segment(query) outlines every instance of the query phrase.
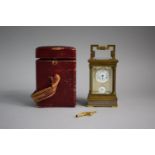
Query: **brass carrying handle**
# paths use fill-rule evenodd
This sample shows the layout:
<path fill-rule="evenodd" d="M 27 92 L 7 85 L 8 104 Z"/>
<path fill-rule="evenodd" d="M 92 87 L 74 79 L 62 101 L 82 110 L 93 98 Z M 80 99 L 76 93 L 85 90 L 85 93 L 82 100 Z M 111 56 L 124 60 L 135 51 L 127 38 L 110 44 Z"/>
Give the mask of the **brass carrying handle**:
<path fill-rule="evenodd" d="M 98 50 L 110 50 L 111 51 L 111 55 L 112 59 L 115 59 L 115 45 L 105 45 L 101 46 L 96 44 L 90 46 L 91 56 L 90 54 L 91 59 L 94 59 L 95 57 L 95 52 L 94 48 L 96 48 Z"/>
<path fill-rule="evenodd" d="M 31 96 L 34 101 L 38 103 L 39 102 L 47 99 L 51 97 L 56 93 L 57 89 L 59 83 L 61 78 L 59 74 L 55 74 L 54 77 L 51 77 L 51 86 L 47 88 L 41 89 L 43 90 L 35 91 L 34 94 L 33 92 Z"/>

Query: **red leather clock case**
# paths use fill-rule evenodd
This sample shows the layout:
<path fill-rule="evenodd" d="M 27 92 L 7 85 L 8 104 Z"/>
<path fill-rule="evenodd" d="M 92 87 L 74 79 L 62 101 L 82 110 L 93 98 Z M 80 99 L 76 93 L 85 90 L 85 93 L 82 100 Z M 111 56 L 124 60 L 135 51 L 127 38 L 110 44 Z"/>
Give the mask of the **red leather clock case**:
<path fill-rule="evenodd" d="M 36 91 L 39 91 L 50 86 L 50 82 L 54 82 L 49 79 L 53 78 L 57 73 L 61 78 L 54 95 L 37 103 L 38 107 L 74 107 L 76 103 L 76 50 L 74 47 L 58 46 L 48 46 L 44 47 L 38 47 L 36 50 L 36 58 L 38 58 L 36 61 Z"/>

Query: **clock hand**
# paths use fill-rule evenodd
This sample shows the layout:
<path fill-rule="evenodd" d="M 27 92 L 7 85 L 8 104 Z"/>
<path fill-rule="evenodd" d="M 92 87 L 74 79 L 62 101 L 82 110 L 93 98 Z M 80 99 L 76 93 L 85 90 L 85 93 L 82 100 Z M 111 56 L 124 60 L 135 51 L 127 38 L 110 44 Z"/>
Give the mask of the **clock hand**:
<path fill-rule="evenodd" d="M 103 81 L 104 76 L 105 75 L 101 75 Z"/>

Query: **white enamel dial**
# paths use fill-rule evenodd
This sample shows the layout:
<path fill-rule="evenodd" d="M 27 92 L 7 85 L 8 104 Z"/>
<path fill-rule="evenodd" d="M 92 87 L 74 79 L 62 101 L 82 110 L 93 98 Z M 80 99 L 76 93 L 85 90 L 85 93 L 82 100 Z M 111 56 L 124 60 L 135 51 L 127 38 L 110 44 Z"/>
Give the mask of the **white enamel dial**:
<path fill-rule="evenodd" d="M 104 94 L 106 92 L 106 88 L 104 87 L 99 87 L 99 90 L 98 88 L 99 93 Z"/>
<path fill-rule="evenodd" d="M 96 73 L 96 81 L 102 83 L 104 83 L 108 81 L 109 79 L 109 72 L 106 70 L 100 69 L 102 70 L 98 70 Z"/>

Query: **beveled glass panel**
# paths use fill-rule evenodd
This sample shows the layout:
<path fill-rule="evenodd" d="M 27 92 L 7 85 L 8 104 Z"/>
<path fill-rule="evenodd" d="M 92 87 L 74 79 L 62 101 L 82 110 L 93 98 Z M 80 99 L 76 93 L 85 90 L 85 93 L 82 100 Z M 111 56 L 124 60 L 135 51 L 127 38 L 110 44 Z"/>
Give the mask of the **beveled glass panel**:
<path fill-rule="evenodd" d="M 92 73 L 91 71 L 92 75 L 91 74 L 92 78 L 92 94 L 111 94 L 112 92 L 112 84 L 113 78 L 112 80 L 113 74 L 113 72 L 111 67 L 109 66 L 93 66 L 92 69 Z"/>

